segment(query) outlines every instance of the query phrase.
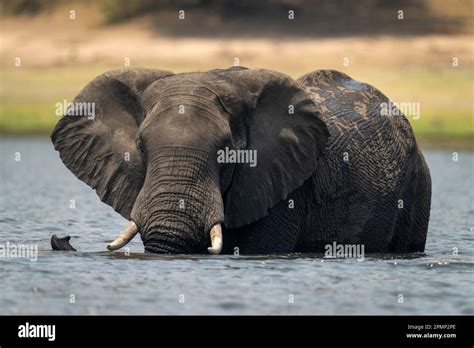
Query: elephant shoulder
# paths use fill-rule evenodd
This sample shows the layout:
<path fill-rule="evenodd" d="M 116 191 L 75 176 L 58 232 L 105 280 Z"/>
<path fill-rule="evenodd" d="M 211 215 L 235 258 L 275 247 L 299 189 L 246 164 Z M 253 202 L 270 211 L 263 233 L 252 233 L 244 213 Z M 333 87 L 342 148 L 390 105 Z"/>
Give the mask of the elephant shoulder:
<path fill-rule="evenodd" d="M 327 196 L 333 196 L 341 191 L 343 187 L 359 188 L 358 193 L 363 196 L 372 192 L 377 195 L 392 191 L 403 181 L 408 168 L 412 166 L 418 150 L 414 134 L 409 122 L 402 112 L 385 113 L 384 106 L 393 105 L 389 99 L 376 88 L 368 84 L 354 80 L 345 74 L 331 70 L 320 70 L 305 75 L 298 79 L 299 83 L 312 97 L 329 129 L 331 136 L 325 156 L 327 163 L 327 176 L 340 177 L 334 182 L 341 183 L 342 187 L 337 188 L 332 192 L 327 192 Z M 315 185 L 322 188 L 328 185 Z M 366 173 L 373 173 L 369 177 Z"/>
<path fill-rule="evenodd" d="M 369 84 L 355 80 L 343 73 L 333 70 L 317 70 L 300 77 L 297 81 L 300 85 L 311 97 L 313 101 L 319 109 L 322 117 L 327 124 L 333 138 L 339 137 L 343 138 L 352 137 L 354 142 L 360 145 L 368 143 L 374 138 L 383 137 L 382 141 L 387 146 L 399 141 L 398 145 L 404 147 L 407 153 L 412 153 L 415 149 L 415 138 L 409 122 L 403 113 L 380 91 Z"/>
<path fill-rule="evenodd" d="M 311 97 L 315 103 L 320 105 L 327 113 L 331 113 L 338 117 L 354 119 L 362 118 L 371 119 L 377 118 L 380 116 L 378 112 L 381 103 L 389 99 L 377 89 L 369 84 L 355 80 L 343 73 L 333 70 L 318 70 L 301 76 L 297 81 L 300 85 Z"/>
<path fill-rule="evenodd" d="M 350 91 L 368 92 L 368 94 L 376 93 L 383 94 L 374 87 L 366 83 L 359 81 L 353 79 L 346 74 L 335 70 L 317 70 L 306 74 L 298 78 L 297 81 L 303 88 L 313 93 L 321 94 L 320 91 L 329 90 L 339 94 L 347 93 Z"/>

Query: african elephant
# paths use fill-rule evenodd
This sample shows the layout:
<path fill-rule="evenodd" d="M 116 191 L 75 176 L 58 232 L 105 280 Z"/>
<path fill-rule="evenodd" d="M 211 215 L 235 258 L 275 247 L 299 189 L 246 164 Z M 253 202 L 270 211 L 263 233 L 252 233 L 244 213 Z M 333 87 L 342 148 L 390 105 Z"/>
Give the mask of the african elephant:
<path fill-rule="evenodd" d="M 119 249 L 140 232 L 146 253 L 231 253 L 238 249 L 241 254 L 258 254 L 304 252 L 323 252 L 326 244 L 363 244 L 366 252 L 412 252 L 424 250 L 428 226 L 431 198 L 431 184 L 429 171 L 406 117 L 382 114 L 380 105 L 388 101 L 387 97 L 370 85 L 356 81 L 338 71 L 320 70 L 304 75 L 297 80 L 270 70 L 234 67 L 203 72 L 174 74 L 166 71 L 137 68 L 111 71 L 96 78 L 81 91 L 64 117 L 59 120 L 51 136 L 55 148 L 66 166 L 80 179 L 94 189 L 102 200 L 131 222 L 127 229 L 107 247 L 111 250 Z M 95 104 L 94 118 L 78 109 L 83 103 Z"/>

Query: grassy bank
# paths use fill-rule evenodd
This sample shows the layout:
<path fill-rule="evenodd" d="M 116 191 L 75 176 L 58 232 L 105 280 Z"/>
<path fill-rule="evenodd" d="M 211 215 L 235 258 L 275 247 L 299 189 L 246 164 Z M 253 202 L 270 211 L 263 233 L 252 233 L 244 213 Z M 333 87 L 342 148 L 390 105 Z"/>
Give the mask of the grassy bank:
<path fill-rule="evenodd" d="M 275 25 L 245 22 L 234 21 L 235 28 L 225 20 L 211 21 L 208 13 L 189 9 L 186 21 L 179 21 L 173 11 L 140 16 L 113 25 L 107 24 L 106 13 L 93 2 L 79 1 L 73 4 L 58 2 L 58 6 L 32 16 L 0 16 L 1 28 L 0 35 L 0 134 L 49 134 L 58 119 L 54 106 L 64 100 L 71 101 L 88 82 L 105 71 L 123 67 L 124 60 L 130 59 L 131 65 L 168 70 L 175 72 L 200 71 L 231 66 L 237 57 L 243 67 L 276 69 L 295 78 L 316 69 L 335 69 L 346 73 L 355 79 L 373 84 L 395 102 L 420 103 L 420 119 L 409 119 L 419 140 L 425 146 L 452 146 L 473 148 L 474 82 L 474 43 L 472 39 L 472 21 L 463 20 L 467 25 L 465 29 L 458 28 L 455 34 L 431 33 L 434 27 L 439 28 L 440 23 L 436 20 L 416 22 L 416 27 L 425 28 L 423 33 L 413 29 L 413 35 L 398 35 L 410 24 L 405 21 L 388 20 L 393 28 L 391 33 L 383 32 L 372 36 L 350 31 L 341 36 L 319 35 L 320 31 L 316 30 L 314 36 L 288 35 L 288 23 Z M 460 8 L 441 1 L 427 2 L 427 6 L 444 18 L 450 13 L 456 20 L 471 18 L 468 9 L 473 8 L 468 1 Z M 212 29 L 208 35 L 196 36 L 206 24 Z M 314 21 L 302 22 L 300 29 L 305 32 Z M 69 12 L 73 7 L 78 15 L 75 20 L 69 20 Z M 251 35 L 245 36 L 238 30 L 244 24 Z M 14 67 L 16 57 L 21 57 L 21 67 Z M 452 67 L 453 56 L 459 60 L 459 67 Z M 411 19 L 414 11 L 406 9 Z M 342 63 L 346 59 L 350 62 L 347 67 Z M 267 28 L 266 35 L 259 30 Z M 268 34 L 269 27 L 276 29 Z"/>
<path fill-rule="evenodd" d="M 364 69 L 355 70 L 351 69 L 348 73 L 354 78 L 371 83 L 382 91 L 393 101 L 420 102 L 420 119 L 409 119 L 420 142 L 428 146 L 452 146 L 473 147 L 473 109 L 472 88 L 473 74 L 450 69 L 443 72 L 423 69 L 408 69 L 404 71 L 376 71 Z M 2 85 L 0 91 L 1 100 L 0 111 L 0 132 L 4 134 L 49 134 L 57 121 L 56 103 L 61 103 L 64 99 L 71 101 L 84 85 L 96 76 L 109 69 L 120 68 L 120 65 L 106 65 L 86 66 L 82 65 L 44 68 L 37 67 L 4 69 L 1 73 Z M 188 64 L 176 64 L 162 67 L 176 72 L 189 70 Z M 308 71 L 301 69 L 295 69 L 289 72 L 295 78 Z M 202 64 L 201 70 L 212 68 L 206 64 Z M 279 69 L 271 66 L 268 68 Z"/>

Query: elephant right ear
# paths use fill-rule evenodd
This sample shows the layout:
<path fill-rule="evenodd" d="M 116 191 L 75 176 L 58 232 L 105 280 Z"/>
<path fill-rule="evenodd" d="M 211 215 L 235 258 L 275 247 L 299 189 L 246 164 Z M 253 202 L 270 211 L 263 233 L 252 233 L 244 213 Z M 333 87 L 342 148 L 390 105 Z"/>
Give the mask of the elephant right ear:
<path fill-rule="evenodd" d="M 96 78 L 85 87 L 74 100 L 63 117 L 59 120 L 52 133 L 51 138 L 55 148 L 60 153 L 60 157 L 68 169 L 97 192 L 101 200 L 112 207 L 126 219 L 130 219 L 130 214 L 137 196 L 142 186 L 145 174 L 145 170 L 142 158 L 136 147 L 136 138 L 139 127 L 146 115 L 140 102 L 141 96 L 145 89 L 156 80 L 172 75 L 171 72 L 158 70 L 134 68 L 110 71 Z"/>

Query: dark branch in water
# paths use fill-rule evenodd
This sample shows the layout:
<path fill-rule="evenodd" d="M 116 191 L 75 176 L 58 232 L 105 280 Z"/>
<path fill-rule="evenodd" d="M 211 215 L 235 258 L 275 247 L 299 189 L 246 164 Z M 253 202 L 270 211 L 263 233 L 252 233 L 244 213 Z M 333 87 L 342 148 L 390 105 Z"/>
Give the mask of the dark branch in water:
<path fill-rule="evenodd" d="M 53 234 L 51 238 L 51 245 L 53 250 L 68 251 L 76 251 L 76 250 L 69 242 L 70 238 L 69 234 L 64 237 L 60 238 L 55 234 Z"/>

